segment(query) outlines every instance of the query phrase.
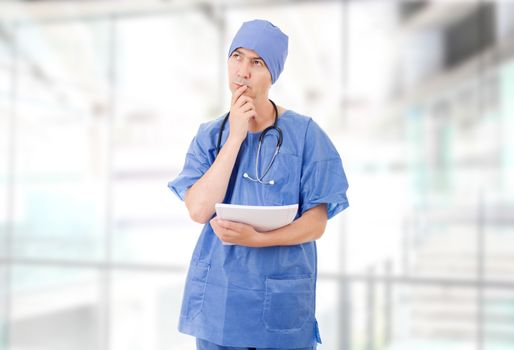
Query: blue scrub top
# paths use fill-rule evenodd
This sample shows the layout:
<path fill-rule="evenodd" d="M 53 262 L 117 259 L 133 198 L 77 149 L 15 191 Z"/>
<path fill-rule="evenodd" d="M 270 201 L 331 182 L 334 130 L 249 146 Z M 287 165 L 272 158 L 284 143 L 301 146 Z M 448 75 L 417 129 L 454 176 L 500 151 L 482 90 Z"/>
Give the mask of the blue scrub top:
<path fill-rule="evenodd" d="M 317 270 L 317 254 L 315 241 L 297 245 L 256 248 L 233 245 L 223 245 L 207 222 L 203 228 L 193 254 L 186 282 L 179 324 L 179 331 L 220 345 L 234 347 L 278 348 L 295 348 L 310 347 L 321 341 L 315 316 L 315 297 Z M 349 206 L 346 194 L 348 185 L 340 156 L 327 135 L 312 119 L 287 109 L 279 118 L 277 126 L 283 131 L 283 143 L 274 163 L 263 181 L 274 180 L 274 185 L 265 185 L 242 178 L 245 172 L 255 179 L 255 162 L 260 132 L 254 133 L 249 132 L 242 144 L 230 179 L 224 203 L 247 205 L 280 205 L 299 204 L 298 219 L 306 210 L 326 202 L 329 219 Z M 224 115 L 216 120 L 201 125 L 188 150 L 183 170 L 168 186 L 183 201 L 186 192 L 209 168 L 215 159 L 218 135 Z M 260 176 L 271 160 L 276 144 L 276 131 L 267 133 L 261 148 Z M 229 135 L 229 121 L 222 136 L 222 146 Z"/>

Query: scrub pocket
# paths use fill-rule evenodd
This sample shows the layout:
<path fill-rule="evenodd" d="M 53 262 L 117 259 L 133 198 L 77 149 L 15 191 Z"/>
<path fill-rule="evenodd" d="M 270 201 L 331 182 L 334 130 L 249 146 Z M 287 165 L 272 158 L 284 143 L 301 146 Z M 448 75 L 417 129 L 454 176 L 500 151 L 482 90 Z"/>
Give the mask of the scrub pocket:
<path fill-rule="evenodd" d="M 262 186 L 264 193 L 264 197 L 267 202 L 266 205 L 275 205 L 294 204 L 298 203 L 299 193 L 300 169 L 299 165 L 300 159 L 298 156 L 291 154 L 279 152 L 274 162 L 264 180 L 268 181 L 273 180 L 275 184 Z"/>
<path fill-rule="evenodd" d="M 186 283 L 181 313 L 181 316 L 191 320 L 197 316 L 201 312 L 203 304 L 208 274 L 209 273 L 210 265 L 204 263 L 198 262 L 191 265 Z"/>
<path fill-rule="evenodd" d="M 290 332 L 294 332 L 302 329 L 306 322 L 314 319 L 314 285 L 312 277 L 302 277 L 293 279 L 280 279 L 266 278 L 265 296 L 263 312 L 263 321 L 267 329 L 270 331 L 286 333 Z"/>

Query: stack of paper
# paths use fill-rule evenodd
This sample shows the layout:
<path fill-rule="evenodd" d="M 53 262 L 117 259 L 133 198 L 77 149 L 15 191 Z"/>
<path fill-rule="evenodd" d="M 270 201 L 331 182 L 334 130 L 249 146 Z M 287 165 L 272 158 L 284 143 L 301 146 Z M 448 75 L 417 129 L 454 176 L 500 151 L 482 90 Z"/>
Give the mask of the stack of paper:
<path fill-rule="evenodd" d="M 294 219 L 298 210 L 298 204 L 281 206 L 252 206 L 228 204 L 217 203 L 215 206 L 217 216 L 221 219 L 248 224 L 254 227 L 258 231 L 263 232 L 276 229 L 291 223 Z"/>

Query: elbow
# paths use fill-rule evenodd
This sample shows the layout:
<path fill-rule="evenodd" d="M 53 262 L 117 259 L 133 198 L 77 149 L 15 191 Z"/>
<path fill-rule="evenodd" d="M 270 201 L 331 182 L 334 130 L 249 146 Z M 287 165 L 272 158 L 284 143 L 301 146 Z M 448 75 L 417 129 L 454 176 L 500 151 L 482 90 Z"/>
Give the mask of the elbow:
<path fill-rule="evenodd" d="M 212 216 L 212 214 L 207 212 L 207 211 L 200 209 L 199 210 L 189 209 L 189 213 L 190 217 L 194 222 L 202 224 L 205 224 L 209 222 Z"/>
<path fill-rule="evenodd" d="M 323 235 L 325 231 L 324 228 L 320 228 L 320 229 L 315 230 L 313 234 L 314 238 L 314 240 L 316 240 L 320 239 Z"/>
<path fill-rule="evenodd" d="M 214 213 L 212 210 L 210 210 L 206 209 L 207 205 L 203 204 L 199 204 L 195 205 L 189 204 L 190 205 L 186 205 L 191 219 L 195 222 L 197 223 L 204 224 L 208 223 L 212 217 Z"/>
<path fill-rule="evenodd" d="M 313 233 L 314 239 L 315 240 L 316 240 L 320 239 L 323 235 L 325 231 L 326 225 L 326 221 L 322 223 L 319 224 L 321 225 L 317 225 Z"/>
<path fill-rule="evenodd" d="M 190 196 L 188 191 L 185 197 L 185 203 L 190 217 L 193 221 L 197 223 L 204 224 L 208 223 L 214 214 L 214 210 L 210 209 L 208 204 L 203 202 L 195 201 Z"/>

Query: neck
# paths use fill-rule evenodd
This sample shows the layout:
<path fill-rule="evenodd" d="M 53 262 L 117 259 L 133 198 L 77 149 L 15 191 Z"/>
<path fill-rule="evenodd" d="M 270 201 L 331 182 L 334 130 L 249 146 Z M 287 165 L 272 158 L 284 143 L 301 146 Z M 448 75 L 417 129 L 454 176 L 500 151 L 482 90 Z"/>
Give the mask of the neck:
<path fill-rule="evenodd" d="M 257 116 L 255 118 L 251 118 L 249 122 L 249 131 L 253 132 L 262 131 L 267 127 L 274 124 L 275 118 L 275 111 L 272 104 L 267 97 L 257 101 L 255 99 L 254 103 Z"/>

